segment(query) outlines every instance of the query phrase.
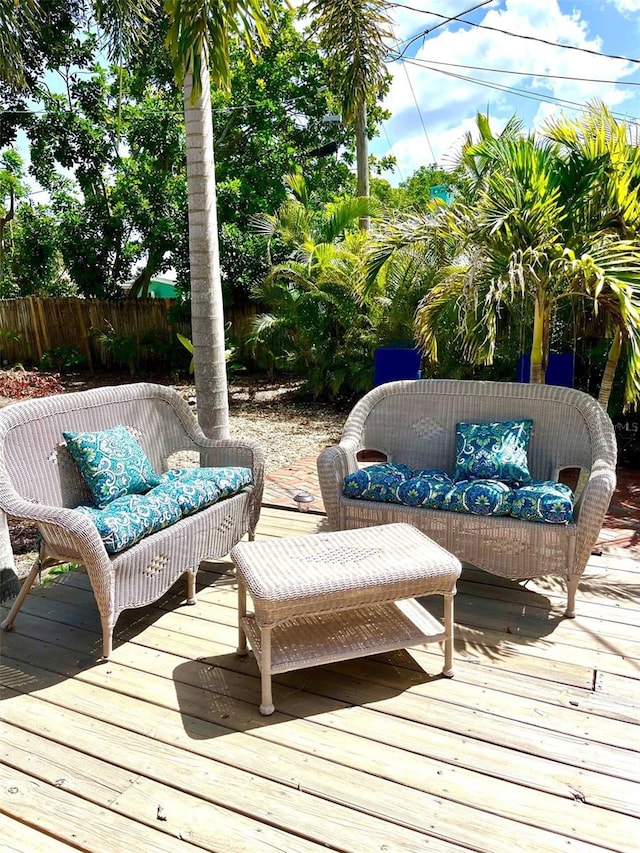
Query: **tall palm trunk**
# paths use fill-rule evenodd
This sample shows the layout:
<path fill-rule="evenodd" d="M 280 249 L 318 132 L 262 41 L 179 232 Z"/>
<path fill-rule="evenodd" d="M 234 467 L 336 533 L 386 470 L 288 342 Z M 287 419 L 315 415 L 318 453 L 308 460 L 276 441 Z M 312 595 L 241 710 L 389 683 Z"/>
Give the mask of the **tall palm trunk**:
<path fill-rule="evenodd" d="M 609 350 L 607 360 L 602 378 L 598 397 L 598 401 L 606 411 L 608 406 L 614 379 L 622 348 L 622 329 L 617 329 L 612 344 Z"/>
<path fill-rule="evenodd" d="M 367 109 L 366 102 L 363 101 L 359 106 L 355 124 L 356 138 L 357 191 L 357 195 L 363 197 L 368 197 L 370 193 L 369 178 L 368 148 L 367 125 Z M 370 221 L 369 217 L 362 217 L 359 221 L 360 228 L 363 230 L 369 230 L 370 226 Z"/>
<path fill-rule="evenodd" d="M 187 174 L 192 335 L 198 420 L 206 436 L 217 439 L 229 437 L 229 420 L 222 290 L 220 274 L 216 203 L 216 192 L 209 73 L 207 61 L 201 64 L 202 94 L 192 103 L 192 76 L 186 74 L 184 88 L 184 103 L 186 136 Z"/>
<path fill-rule="evenodd" d="M 533 335 L 530 366 L 530 384 L 544 384 L 544 378 L 543 362 L 544 358 L 545 318 L 545 310 L 542 299 L 536 296 L 535 303 L 534 316 Z"/>

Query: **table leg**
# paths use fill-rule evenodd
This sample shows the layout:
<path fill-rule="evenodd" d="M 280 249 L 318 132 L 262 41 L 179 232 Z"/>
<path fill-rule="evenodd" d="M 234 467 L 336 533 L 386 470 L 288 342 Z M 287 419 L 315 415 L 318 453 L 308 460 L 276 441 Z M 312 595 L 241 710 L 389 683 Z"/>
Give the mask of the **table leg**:
<path fill-rule="evenodd" d="M 246 587 L 240 574 L 236 568 L 236 575 L 238 587 L 238 642 L 237 653 L 242 656 L 246 656 L 248 652 L 246 635 L 241 621 L 246 614 Z"/>
<path fill-rule="evenodd" d="M 454 625 L 454 595 L 444 595 L 444 611 L 445 633 L 444 649 L 445 661 L 442 674 L 447 677 L 452 677 L 454 673 L 453 666 Z"/>
<path fill-rule="evenodd" d="M 259 709 L 261 714 L 267 716 L 272 714 L 275 709 L 272 698 L 271 669 L 271 643 L 272 627 L 260 628 L 261 640 L 261 660 L 260 664 L 261 674 L 261 686 L 262 690 L 261 703 Z"/>

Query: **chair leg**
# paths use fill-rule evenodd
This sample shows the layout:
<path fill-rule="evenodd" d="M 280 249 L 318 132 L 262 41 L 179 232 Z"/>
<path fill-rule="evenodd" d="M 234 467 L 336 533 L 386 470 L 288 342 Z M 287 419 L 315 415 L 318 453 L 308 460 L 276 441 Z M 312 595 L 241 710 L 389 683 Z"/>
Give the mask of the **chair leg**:
<path fill-rule="evenodd" d="M 243 624 L 243 620 L 246 615 L 246 588 L 244 582 L 236 568 L 237 583 L 238 587 L 238 638 L 237 655 L 244 656 L 248 655 L 247 639 Z"/>
<path fill-rule="evenodd" d="M 22 584 L 21 588 L 6 618 L 2 621 L 1 626 L 4 630 L 8 631 L 12 630 L 15 619 L 22 606 L 42 567 L 42 562 L 40 554 L 35 560 L 27 577 Z"/>
<path fill-rule="evenodd" d="M 261 640 L 261 663 L 260 667 L 261 671 L 261 703 L 258 709 L 262 715 L 267 716 L 273 714 L 275 709 L 272 697 L 271 670 L 271 638 L 272 628 L 260 628 Z"/>
<path fill-rule="evenodd" d="M 196 590 L 196 572 L 190 570 L 186 572 L 187 578 L 187 605 L 194 605 L 197 603 Z"/>
<path fill-rule="evenodd" d="M 576 594 L 580 579 L 580 576 L 570 576 L 567 580 L 567 607 L 564 615 L 568 618 L 575 618 L 575 602 Z"/>
<path fill-rule="evenodd" d="M 112 617 L 108 615 L 106 616 L 101 616 L 101 622 L 103 638 L 103 660 L 108 661 L 112 652 L 112 646 L 113 630 L 114 626 Z"/>
<path fill-rule="evenodd" d="M 444 651 L 445 661 L 442 673 L 445 677 L 453 677 L 454 673 L 453 666 L 454 626 L 454 595 L 444 595 L 444 612 L 445 632 Z"/>

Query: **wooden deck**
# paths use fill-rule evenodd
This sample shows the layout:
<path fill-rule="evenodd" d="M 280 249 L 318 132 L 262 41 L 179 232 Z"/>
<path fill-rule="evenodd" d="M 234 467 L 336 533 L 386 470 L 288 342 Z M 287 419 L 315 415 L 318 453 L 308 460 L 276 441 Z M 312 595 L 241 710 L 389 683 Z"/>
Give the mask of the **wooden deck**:
<path fill-rule="evenodd" d="M 32 593 L 18 618 L 14 632 L 2 635 L 0 850 L 24 853 L 60 853 L 75 850 L 115 853 L 311 851 L 479 851 L 495 853 L 640 850 L 640 565 L 630 558 L 593 556 L 578 593 L 578 618 L 562 620 L 563 593 L 559 583 L 518 585 L 471 569 L 464 571 L 456 601 L 456 678 L 439 678 L 443 658 L 437 645 L 291 673 L 274 678 L 275 715 L 265 719 L 258 714 L 259 678 L 255 660 L 236 656 L 236 595 L 230 561 L 213 564 L 201 575 L 198 606 L 181 606 L 182 586 L 156 606 L 125 613 L 118 622 L 112 661 L 95 664 L 100 645 L 98 615 L 84 574 L 72 572 Z M 322 516 L 264 508 L 259 531 L 261 537 L 314 533 L 326 523 Z M 424 602 L 438 616 L 441 598 Z"/>

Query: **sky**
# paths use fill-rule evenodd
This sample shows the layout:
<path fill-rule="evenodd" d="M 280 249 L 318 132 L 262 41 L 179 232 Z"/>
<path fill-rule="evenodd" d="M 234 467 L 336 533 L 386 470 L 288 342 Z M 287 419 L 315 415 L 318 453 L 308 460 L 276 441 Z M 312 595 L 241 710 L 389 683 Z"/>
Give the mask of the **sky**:
<path fill-rule="evenodd" d="M 577 117 L 589 102 L 600 98 L 620 119 L 640 124 L 640 0 L 494 0 L 467 14 L 461 14 L 483 0 L 400 0 L 391 4 L 394 41 L 387 66 L 394 79 L 383 105 L 392 115 L 369 148 L 376 156 L 394 155 L 398 166 L 384 177 L 396 186 L 420 167 L 436 163 L 444 168 L 452 164 L 466 133 L 474 129 L 477 112 L 488 113 L 494 132 L 499 132 L 511 116 L 517 115 L 529 130 L 539 129 L 550 116 Z M 472 24 L 444 19 L 458 15 Z M 602 54 L 616 55 L 625 59 L 610 58 Z"/>

